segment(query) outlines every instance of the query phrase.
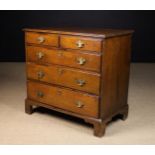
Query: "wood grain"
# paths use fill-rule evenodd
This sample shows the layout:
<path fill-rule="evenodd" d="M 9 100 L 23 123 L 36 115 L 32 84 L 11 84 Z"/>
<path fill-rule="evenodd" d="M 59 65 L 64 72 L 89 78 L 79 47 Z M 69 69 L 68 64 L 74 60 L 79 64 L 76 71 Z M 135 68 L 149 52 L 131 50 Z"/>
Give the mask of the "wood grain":
<path fill-rule="evenodd" d="M 78 49 L 82 50 L 89 51 L 101 52 L 101 42 L 102 40 L 98 38 L 99 39 L 95 38 L 90 38 L 86 37 L 74 36 L 62 35 L 60 38 L 60 45 L 62 48 L 69 49 Z M 84 44 L 84 46 L 80 48 L 77 46 L 77 42 L 80 41 L 82 41 Z"/>
<path fill-rule="evenodd" d="M 26 113 L 31 114 L 33 111 L 33 105 L 38 106 L 42 106 L 53 110 L 84 119 L 87 122 L 93 125 L 94 129 L 94 135 L 100 137 L 104 135 L 107 123 L 116 115 L 121 115 L 124 121 L 128 115 L 128 106 L 127 101 L 130 65 L 131 45 L 132 30 L 115 30 L 99 28 L 95 29 L 89 28 L 88 29 L 82 28 L 48 28 L 46 29 L 24 29 L 26 34 L 25 38 L 26 40 L 26 56 L 27 86 L 27 93 L 28 95 L 25 104 L 25 109 Z M 38 42 L 38 37 L 42 37 L 46 39 L 41 43 Z M 81 66 L 76 59 L 83 58 L 79 63 L 84 62 Z"/>
<path fill-rule="evenodd" d="M 56 34 L 52 34 L 40 33 L 30 32 L 26 32 L 25 35 L 25 39 L 26 43 L 30 43 L 34 44 L 45 45 L 58 47 L 58 35 Z M 40 38 L 41 36 L 44 40 L 42 43 L 38 41 L 39 36 Z"/>
<path fill-rule="evenodd" d="M 77 51 L 69 50 L 54 49 L 42 47 L 32 46 L 28 46 L 26 47 L 27 55 L 27 61 L 32 62 L 43 64 L 54 64 L 61 65 L 83 69 L 93 71 L 100 72 L 100 69 L 101 55 L 93 53 L 89 53 Z M 84 64 L 80 65 L 78 60 L 80 59 L 81 58 L 85 59 L 85 60 Z M 37 54 L 41 52 L 43 56 L 43 57 L 39 59 Z"/>
<path fill-rule="evenodd" d="M 95 38 L 93 37 L 102 38 L 108 38 L 121 36 L 131 34 L 135 31 L 131 30 L 125 29 L 117 29 L 101 28 L 93 28 L 85 27 L 87 28 L 82 27 L 84 28 L 78 27 L 48 27 L 46 28 L 27 28 L 23 29 L 24 31 L 29 32 L 34 32 L 49 33 L 53 33 L 61 35 L 69 35 L 84 36 L 91 37 Z"/>
<path fill-rule="evenodd" d="M 102 93 L 101 100 L 101 106 L 100 110 L 101 118 L 105 119 L 105 118 L 110 116 L 121 108 L 127 106 L 127 97 L 128 91 L 129 75 L 130 65 L 131 45 L 131 35 L 126 35 L 128 36 L 122 36 L 109 39 L 106 39 L 103 50 L 104 54 L 102 62 L 102 74 L 104 75 L 102 78 L 102 84 L 101 95 Z"/>
<path fill-rule="evenodd" d="M 36 82 L 29 81 L 27 85 L 28 87 L 28 98 L 33 100 L 37 101 L 50 105 L 73 112 L 84 115 L 93 117 L 98 118 L 98 110 L 99 98 L 96 96 L 94 96 L 83 93 L 72 91 L 68 89 L 64 89 L 57 87 L 47 85 L 38 83 Z M 43 97 L 39 97 L 37 96 L 37 92 L 41 92 L 45 95 Z M 83 107 L 77 107 L 77 102 L 81 102 L 83 105 Z"/>
<path fill-rule="evenodd" d="M 99 95 L 100 76 L 99 74 L 95 73 L 78 70 L 77 70 L 70 68 L 54 65 L 47 66 L 43 65 L 39 65 L 32 63 L 28 63 L 27 66 L 27 77 L 30 79 L 38 80 L 44 82 L 55 84 L 72 88 L 79 90 L 84 91 L 98 95 Z M 86 83 L 82 86 L 78 85 L 78 80 L 84 80 L 85 82 Z M 38 78 L 38 74 L 39 72 L 43 72 L 44 76 L 43 78 Z"/>

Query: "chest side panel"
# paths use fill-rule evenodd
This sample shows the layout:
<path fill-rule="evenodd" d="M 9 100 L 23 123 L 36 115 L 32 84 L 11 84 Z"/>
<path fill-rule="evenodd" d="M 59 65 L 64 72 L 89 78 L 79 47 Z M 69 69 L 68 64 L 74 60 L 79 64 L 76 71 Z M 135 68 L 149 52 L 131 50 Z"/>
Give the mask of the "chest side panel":
<path fill-rule="evenodd" d="M 106 39 L 104 42 L 103 47 L 102 68 L 102 75 L 101 96 L 101 100 L 100 113 L 101 118 L 105 119 L 105 118 L 110 116 L 117 112 L 120 108 L 127 105 L 128 86 L 129 78 L 130 61 L 131 41 L 131 35 L 125 35 L 127 36 L 122 36 L 111 38 Z"/>

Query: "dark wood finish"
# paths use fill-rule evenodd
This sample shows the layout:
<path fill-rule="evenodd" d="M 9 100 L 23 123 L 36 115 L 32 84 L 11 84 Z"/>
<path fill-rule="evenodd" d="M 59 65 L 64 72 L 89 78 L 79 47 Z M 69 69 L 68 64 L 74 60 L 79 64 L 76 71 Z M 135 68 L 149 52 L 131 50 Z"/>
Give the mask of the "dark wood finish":
<path fill-rule="evenodd" d="M 42 106 L 47 108 L 83 119 L 94 126 L 94 135 L 100 137 L 104 135 L 107 123 L 116 115 L 121 115 L 122 120 L 126 119 L 128 115 L 128 107 L 127 100 L 129 77 L 131 46 L 131 37 L 133 31 L 129 30 L 92 29 L 58 28 L 48 28 L 46 29 L 25 29 L 26 35 L 30 32 L 31 36 L 28 40 L 26 36 L 26 46 L 27 80 L 28 78 L 27 87 L 27 98 L 25 102 L 25 109 L 26 113 L 31 114 L 33 111 L 33 105 L 38 106 Z M 52 38 L 49 43 L 45 44 L 45 42 L 40 43 L 36 42 L 36 38 L 40 36 L 40 34 L 48 38 Z M 77 61 L 77 57 L 85 58 Z M 32 37 L 35 41 L 30 41 Z M 39 36 L 32 36 L 36 34 Z"/>
<path fill-rule="evenodd" d="M 90 51 L 101 52 L 101 42 L 102 40 L 100 39 L 84 37 L 74 36 L 62 35 L 60 38 L 60 45 L 62 48 L 71 49 L 82 49 L 80 50 Z M 77 45 L 79 41 L 83 43 L 83 46 L 82 47 L 78 47 L 78 45 Z"/>
<path fill-rule="evenodd" d="M 107 75 L 102 77 L 101 94 L 102 95 L 101 102 L 102 102 L 100 111 L 101 117 L 103 119 L 110 116 L 111 115 L 116 111 L 122 107 L 126 106 L 127 104 L 127 100 L 129 76 L 130 55 L 131 37 L 131 35 L 125 35 L 127 36 L 122 36 L 106 39 L 104 43 L 103 48 L 104 54 L 102 60 L 102 75 Z"/>
<path fill-rule="evenodd" d="M 99 74 L 86 71 L 83 71 L 75 69 L 65 67 L 61 66 L 53 65 L 48 66 L 42 65 L 37 65 L 33 63 L 28 63 L 27 66 L 27 76 L 29 79 L 33 79 L 36 80 L 53 84 L 55 84 L 72 88 L 79 90 L 85 91 L 90 93 L 99 94 L 100 76 Z M 42 77 L 37 76 L 40 72 L 45 75 L 42 76 Z M 80 81 L 78 80 L 84 80 L 82 86 L 80 85 Z"/>
<path fill-rule="evenodd" d="M 28 114 L 32 114 L 33 112 L 33 106 L 28 103 L 25 102 L 25 112 Z"/>
<path fill-rule="evenodd" d="M 42 47 L 32 46 L 28 46 L 26 47 L 27 55 L 27 61 L 42 64 L 54 64 L 61 65 L 78 68 L 81 69 L 93 71 L 100 72 L 100 66 L 101 58 L 100 54 L 92 53 L 88 53 L 79 51 L 55 49 L 53 49 Z M 80 59 L 84 59 L 85 61 L 82 63 L 84 64 L 80 64 Z M 42 54 L 42 57 L 38 58 L 38 54 Z"/>

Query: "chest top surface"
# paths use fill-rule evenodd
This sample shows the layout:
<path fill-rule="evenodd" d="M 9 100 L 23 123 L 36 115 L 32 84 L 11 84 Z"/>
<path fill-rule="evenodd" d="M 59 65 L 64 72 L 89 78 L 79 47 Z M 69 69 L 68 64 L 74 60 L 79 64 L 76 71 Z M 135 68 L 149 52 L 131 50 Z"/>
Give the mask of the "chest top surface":
<path fill-rule="evenodd" d="M 113 37 L 117 36 L 130 34 L 133 33 L 133 30 L 117 29 L 113 29 L 97 28 L 77 28 L 73 27 L 61 28 L 51 27 L 49 28 L 36 28 L 38 29 L 32 28 L 25 28 L 24 31 L 36 32 L 45 33 L 53 33 L 60 34 L 77 35 L 86 36 L 95 37 L 106 38 Z"/>

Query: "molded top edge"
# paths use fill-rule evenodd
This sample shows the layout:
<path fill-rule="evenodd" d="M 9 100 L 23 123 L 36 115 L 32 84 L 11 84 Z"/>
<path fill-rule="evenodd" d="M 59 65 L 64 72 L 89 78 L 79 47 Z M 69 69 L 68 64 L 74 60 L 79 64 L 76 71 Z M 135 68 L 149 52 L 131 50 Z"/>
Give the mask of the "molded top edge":
<path fill-rule="evenodd" d="M 114 29 L 95 28 L 68 28 L 70 27 L 66 28 L 67 27 L 63 28 L 57 28 L 53 27 L 55 28 L 27 28 L 23 29 L 24 31 L 45 33 L 52 33 L 59 34 L 74 35 L 78 35 L 82 36 L 93 37 L 106 38 L 118 36 L 131 34 L 135 31 L 132 30 Z"/>

